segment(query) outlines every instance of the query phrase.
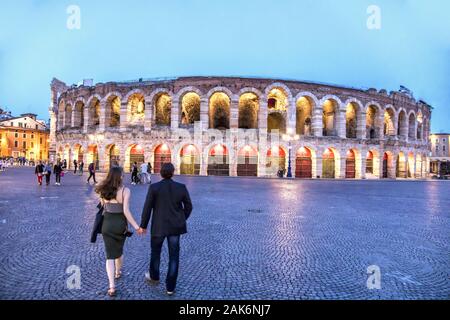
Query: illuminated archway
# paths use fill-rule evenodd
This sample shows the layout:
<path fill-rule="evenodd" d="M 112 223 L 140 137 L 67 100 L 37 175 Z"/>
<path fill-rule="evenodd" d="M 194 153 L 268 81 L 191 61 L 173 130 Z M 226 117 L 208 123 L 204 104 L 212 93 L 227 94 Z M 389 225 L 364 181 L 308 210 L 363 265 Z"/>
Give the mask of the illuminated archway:
<path fill-rule="evenodd" d="M 108 161 L 106 161 L 105 166 L 105 171 L 109 171 L 110 168 L 121 165 L 120 164 L 120 149 L 116 146 L 118 145 L 112 145 L 106 150 L 108 150 L 107 154 L 108 158 L 107 156 Z"/>
<path fill-rule="evenodd" d="M 238 176 L 257 176 L 258 160 L 258 152 L 252 147 L 247 145 L 239 150 L 238 154 L 237 173 Z"/>
<path fill-rule="evenodd" d="M 395 124 L 395 114 L 393 109 L 391 108 L 387 108 L 384 113 L 384 125 L 383 132 L 385 136 L 394 136 L 396 135 Z"/>
<path fill-rule="evenodd" d="M 357 104 L 352 102 L 346 106 L 346 138 L 357 138 L 357 128 L 359 108 Z"/>
<path fill-rule="evenodd" d="M 334 100 L 329 99 L 324 101 L 323 106 L 323 113 L 322 117 L 323 127 L 323 136 L 337 136 L 338 133 L 337 128 L 338 124 L 339 104 Z"/>
<path fill-rule="evenodd" d="M 352 149 L 351 149 L 347 151 L 346 158 L 345 178 L 350 179 L 355 179 L 356 177 L 356 158 L 355 151 Z"/>
<path fill-rule="evenodd" d="M 108 98 L 107 103 L 107 115 L 106 113 L 107 120 L 106 122 L 108 126 L 113 127 L 118 127 L 120 124 L 120 114 L 121 102 L 119 97 L 113 95 Z"/>
<path fill-rule="evenodd" d="M 335 168 L 336 168 L 335 163 L 336 159 L 334 151 L 330 148 L 329 148 L 327 149 L 326 149 L 322 156 L 322 178 L 326 178 L 333 179 L 336 177 Z"/>
<path fill-rule="evenodd" d="M 200 110 L 201 98 L 197 93 L 193 92 L 188 92 L 184 94 L 181 100 L 180 113 L 180 125 L 193 125 L 195 122 L 200 121 Z"/>
<path fill-rule="evenodd" d="M 401 110 L 398 116 L 398 126 L 397 135 L 402 138 L 406 138 L 408 133 L 408 128 L 407 123 L 406 112 L 403 110 Z"/>
<path fill-rule="evenodd" d="M 305 147 L 301 147 L 297 152 L 296 157 L 295 178 L 312 178 L 312 154 L 310 149 Z"/>
<path fill-rule="evenodd" d="M 74 114 L 74 127 L 77 128 L 82 128 L 84 125 L 84 110 L 85 106 L 83 102 L 81 101 L 77 101 L 75 105 Z"/>
<path fill-rule="evenodd" d="M 310 97 L 301 97 L 297 100 L 296 109 L 296 130 L 297 134 L 309 136 L 312 132 L 312 114 L 314 102 Z"/>
<path fill-rule="evenodd" d="M 378 107 L 374 105 L 370 105 L 367 109 L 366 114 L 366 138 L 369 139 L 375 139 L 379 137 L 378 117 L 379 113 L 379 109 Z"/>
<path fill-rule="evenodd" d="M 154 161 L 153 165 L 154 173 L 160 173 L 161 168 L 164 163 L 171 163 L 171 151 L 168 145 L 164 143 L 157 146 L 154 151 Z"/>
<path fill-rule="evenodd" d="M 285 171 L 286 169 L 286 152 L 282 149 L 284 148 L 274 146 L 268 150 L 266 160 L 266 172 L 269 174 L 274 175 L 280 170 Z"/>
<path fill-rule="evenodd" d="M 72 115 L 73 109 L 72 111 L 72 106 L 71 104 L 67 104 L 66 106 L 65 113 L 65 126 L 66 128 L 70 128 L 72 125 Z"/>
<path fill-rule="evenodd" d="M 416 127 L 416 118 L 414 114 L 415 113 L 411 113 L 408 120 L 408 138 L 411 139 L 416 139 L 417 130 Z"/>
<path fill-rule="evenodd" d="M 166 93 L 163 92 L 158 94 L 155 99 L 154 106 L 154 115 L 155 123 L 156 125 L 165 126 L 170 126 L 171 124 L 171 114 L 172 100 L 170 95 Z"/>
<path fill-rule="evenodd" d="M 127 116 L 129 124 L 136 125 L 143 124 L 144 119 L 145 115 L 145 99 L 143 94 L 141 93 L 134 93 L 128 98 L 127 105 Z"/>
<path fill-rule="evenodd" d="M 407 163 L 406 158 L 403 152 L 400 152 L 397 157 L 396 170 L 396 177 L 399 178 L 407 178 Z"/>
<path fill-rule="evenodd" d="M 92 163 L 94 163 L 96 170 L 99 170 L 99 158 L 98 149 L 97 145 L 89 145 L 88 150 L 87 159 L 88 165 Z"/>
<path fill-rule="evenodd" d="M 245 129 L 256 129 L 258 126 L 259 101 L 259 99 L 257 95 L 251 92 L 241 94 L 239 101 L 238 120 L 238 127 Z"/>
<path fill-rule="evenodd" d="M 200 158 L 199 153 L 197 149 L 194 145 L 190 144 L 184 146 L 180 151 L 180 174 L 185 175 L 199 175 L 200 171 Z"/>
<path fill-rule="evenodd" d="M 89 107 L 90 117 L 89 116 L 91 126 L 98 127 L 100 123 L 100 101 L 97 97 L 93 97 L 90 103 Z"/>
<path fill-rule="evenodd" d="M 208 161 L 207 174 L 210 176 L 229 176 L 229 157 L 227 147 L 221 144 L 218 144 L 211 148 L 209 152 L 209 157 Z"/>
<path fill-rule="evenodd" d="M 222 130 L 230 128 L 230 99 L 226 93 L 222 92 L 216 92 L 210 97 L 209 106 L 209 128 L 218 129 Z"/>

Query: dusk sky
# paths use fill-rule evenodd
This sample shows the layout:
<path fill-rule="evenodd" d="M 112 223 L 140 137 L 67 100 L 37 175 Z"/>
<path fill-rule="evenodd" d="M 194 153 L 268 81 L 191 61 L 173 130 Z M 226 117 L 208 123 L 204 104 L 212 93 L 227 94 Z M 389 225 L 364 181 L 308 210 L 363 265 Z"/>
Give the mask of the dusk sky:
<path fill-rule="evenodd" d="M 434 107 L 432 122 L 432 132 L 450 131 L 450 2 L 442 0 L 349 0 L 345 1 L 307 0 L 227 0 L 103 1 L 19 0 L 0 2 L 0 106 L 8 108 L 15 115 L 26 112 L 36 112 L 40 118 L 47 119 L 50 100 L 50 81 L 55 77 L 69 84 L 78 83 L 84 79 L 93 78 L 95 82 L 117 81 L 144 78 L 198 75 L 237 76 L 256 76 L 314 81 L 363 88 L 398 90 L 401 84 L 413 91 L 415 97 L 424 100 Z M 381 10 L 381 30 L 371 30 L 366 26 L 368 5 L 377 5 Z M 81 28 L 70 30 L 66 25 L 69 15 L 66 11 L 69 5 L 78 5 L 81 11 Z"/>

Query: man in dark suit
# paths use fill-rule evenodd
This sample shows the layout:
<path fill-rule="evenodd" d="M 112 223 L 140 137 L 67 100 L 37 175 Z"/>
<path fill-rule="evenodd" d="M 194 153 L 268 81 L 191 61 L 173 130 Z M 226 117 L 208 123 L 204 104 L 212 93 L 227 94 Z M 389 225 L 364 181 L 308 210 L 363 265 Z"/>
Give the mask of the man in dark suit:
<path fill-rule="evenodd" d="M 172 180 L 174 172 L 174 166 L 170 163 L 163 164 L 160 172 L 163 179 L 160 182 L 150 185 L 147 195 L 142 215 L 139 233 L 145 233 L 151 216 L 152 216 L 151 234 L 151 258 L 149 272 L 145 276 L 147 281 L 154 284 L 159 282 L 160 256 L 163 243 L 167 237 L 169 252 L 169 266 L 166 281 L 167 294 L 172 295 L 175 289 L 178 274 L 180 243 L 180 235 L 187 233 L 186 222 L 192 211 L 192 203 L 187 189 L 185 185 Z"/>

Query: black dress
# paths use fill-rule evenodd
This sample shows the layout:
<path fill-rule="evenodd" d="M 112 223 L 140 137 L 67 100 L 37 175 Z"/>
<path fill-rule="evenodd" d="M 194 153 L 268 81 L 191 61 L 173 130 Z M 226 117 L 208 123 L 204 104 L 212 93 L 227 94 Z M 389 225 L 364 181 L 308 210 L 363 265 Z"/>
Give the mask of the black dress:
<path fill-rule="evenodd" d="M 106 255 L 107 259 L 116 259 L 121 257 L 123 253 L 123 249 L 126 237 L 125 234 L 127 227 L 127 221 L 124 212 L 123 207 L 123 203 L 111 203 L 107 202 L 104 206 L 104 217 L 102 227 L 102 234 L 105 246 Z"/>

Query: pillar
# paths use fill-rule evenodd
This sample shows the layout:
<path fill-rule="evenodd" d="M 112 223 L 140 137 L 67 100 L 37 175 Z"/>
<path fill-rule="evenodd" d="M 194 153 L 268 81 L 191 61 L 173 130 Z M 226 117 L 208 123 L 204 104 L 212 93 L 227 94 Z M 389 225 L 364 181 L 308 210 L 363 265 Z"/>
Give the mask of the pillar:
<path fill-rule="evenodd" d="M 104 132 L 106 128 L 107 117 L 106 106 L 106 101 L 103 101 L 103 99 L 100 103 L 100 109 L 99 130 L 100 132 Z"/>
<path fill-rule="evenodd" d="M 339 117 L 336 119 L 337 127 L 337 135 L 341 138 L 346 138 L 346 111 L 345 106 L 343 109 L 341 105 L 340 108 L 340 110 L 335 114 Z"/>
<path fill-rule="evenodd" d="M 120 130 L 121 132 L 126 131 L 128 124 L 128 102 L 126 101 L 121 101 L 120 116 Z"/>
<path fill-rule="evenodd" d="M 233 97 L 232 96 L 230 103 L 230 128 L 238 128 L 239 106 L 239 102 L 237 98 Z"/>
<path fill-rule="evenodd" d="M 323 135 L 323 121 L 322 116 L 323 118 L 322 112 L 322 108 L 318 107 L 317 107 L 313 109 L 312 120 L 311 129 L 312 127 L 312 135 L 316 136 L 317 137 L 322 137 Z"/>
<path fill-rule="evenodd" d="M 357 124 L 356 137 L 359 139 L 366 139 L 367 136 L 366 131 L 366 116 L 367 116 L 366 112 L 361 112 L 358 117 L 357 120 Z"/>
<path fill-rule="evenodd" d="M 170 125 L 172 130 L 177 129 L 178 129 L 180 120 L 179 117 L 180 117 L 179 102 L 177 99 L 176 101 L 172 101 L 171 110 L 171 123 Z"/>
<path fill-rule="evenodd" d="M 200 106 L 200 121 L 202 125 L 202 130 L 209 128 L 209 106 L 208 99 L 203 97 L 201 97 Z"/>
<path fill-rule="evenodd" d="M 258 128 L 261 130 L 267 130 L 267 119 L 268 115 L 267 104 L 268 104 L 266 96 L 262 98 L 260 98 L 260 102 L 258 120 Z"/>
<path fill-rule="evenodd" d="M 146 97 L 145 101 L 144 120 L 144 131 L 147 132 L 151 131 L 153 115 L 153 109 L 152 102 L 148 99 Z"/>

